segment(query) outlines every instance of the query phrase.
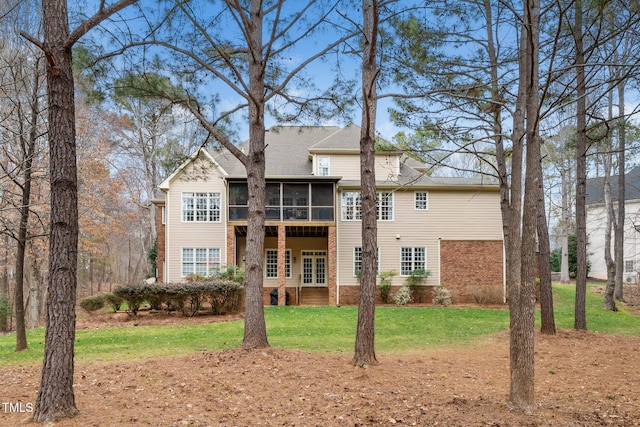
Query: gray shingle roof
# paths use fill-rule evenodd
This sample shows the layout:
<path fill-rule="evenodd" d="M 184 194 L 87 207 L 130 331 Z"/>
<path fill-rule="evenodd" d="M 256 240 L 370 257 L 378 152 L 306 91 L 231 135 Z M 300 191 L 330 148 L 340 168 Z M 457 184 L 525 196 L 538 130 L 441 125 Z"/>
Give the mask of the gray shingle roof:
<path fill-rule="evenodd" d="M 280 126 L 269 129 L 265 136 L 266 147 L 265 152 L 266 178 L 304 177 L 306 179 L 313 175 L 310 153 L 335 152 L 349 152 L 354 154 L 359 153 L 360 127 L 355 124 L 351 124 L 342 128 L 335 126 Z M 497 185 L 485 179 L 431 177 L 422 173 L 424 165 L 418 161 L 403 155 L 400 168 L 400 176 L 392 180 L 380 175 L 378 184 L 384 186 L 400 186 L 409 185 L 423 187 L 446 187 L 450 188 L 477 187 L 497 187 Z M 227 173 L 231 177 L 246 177 L 246 171 L 242 163 L 226 150 L 212 154 L 215 160 Z M 346 186 L 359 186 L 359 180 L 342 180 L 339 185 Z M 238 145 L 244 152 L 248 152 L 248 142 Z"/>
<path fill-rule="evenodd" d="M 640 200 L 640 166 L 636 166 L 625 175 L 625 201 L 636 200 Z M 604 178 L 602 177 L 587 179 L 586 188 L 587 193 L 586 198 L 586 204 L 588 205 L 604 203 Z M 611 193 L 613 201 L 618 201 L 618 175 L 610 177 Z"/>

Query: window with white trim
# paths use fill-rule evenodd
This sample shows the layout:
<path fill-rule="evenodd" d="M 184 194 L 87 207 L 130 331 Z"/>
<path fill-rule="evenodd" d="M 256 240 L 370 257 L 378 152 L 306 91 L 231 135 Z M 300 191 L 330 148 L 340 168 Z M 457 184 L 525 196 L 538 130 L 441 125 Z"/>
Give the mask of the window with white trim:
<path fill-rule="evenodd" d="M 318 164 L 317 163 L 318 172 L 318 176 L 329 176 L 330 172 L 330 158 L 325 156 L 317 158 Z"/>
<path fill-rule="evenodd" d="M 362 267 L 362 246 L 355 246 L 353 252 L 353 269 L 354 267 L 353 273 L 354 277 L 358 277 Z M 377 264 L 376 269 L 379 274 L 380 270 L 380 249 L 378 246 L 377 251 Z"/>
<path fill-rule="evenodd" d="M 278 249 L 266 249 L 265 254 L 265 278 L 278 278 Z M 287 249 L 285 252 L 285 275 L 287 278 L 291 278 L 291 250 Z"/>
<path fill-rule="evenodd" d="M 625 273 L 631 273 L 635 272 L 635 262 L 632 260 L 625 260 L 624 266 L 626 267 L 624 269 Z"/>
<path fill-rule="evenodd" d="M 221 193 L 182 193 L 182 220 L 185 222 L 221 222 Z"/>
<path fill-rule="evenodd" d="M 417 270 L 426 270 L 426 247 L 401 247 L 401 261 L 400 272 L 401 276 L 406 276 L 410 275 L 412 271 Z"/>
<path fill-rule="evenodd" d="M 221 266 L 221 253 L 220 248 L 182 248 L 182 276 L 184 277 L 196 274 L 204 276 L 209 276 L 216 272 Z"/>
<path fill-rule="evenodd" d="M 342 220 L 345 221 L 362 220 L 362 208 L 361 193 L 358 191 L 344 191 L 342 194 Z M 377 220 L 382 221 L 393 221 L 393 206 L 394 204 L 392 192 L 376 192 L 377 216 Z"/>
<path fill-rule="evenodd" d="M 428 210 L 429 208 L 429 193 L 427 192 L 414 192 L 414 206 L 415 210 Z"/>
<path fill-rule="evenodd" d="M 376 198 L 377 206 L 377 220 L 382 221 L 393 221 L 393 192 L 377 192 Z"/>

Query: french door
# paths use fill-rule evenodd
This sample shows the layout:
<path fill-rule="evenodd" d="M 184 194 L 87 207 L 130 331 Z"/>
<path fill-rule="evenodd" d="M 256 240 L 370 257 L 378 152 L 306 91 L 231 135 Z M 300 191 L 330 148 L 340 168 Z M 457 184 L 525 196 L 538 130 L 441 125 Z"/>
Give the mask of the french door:
<path fill-rule="evenodd" d="M 326 269 L 327 261 L 327 251 L 302 251 L 301 258 L 302 256 L 302 286 L 327 286 L 327 273 Z"/>

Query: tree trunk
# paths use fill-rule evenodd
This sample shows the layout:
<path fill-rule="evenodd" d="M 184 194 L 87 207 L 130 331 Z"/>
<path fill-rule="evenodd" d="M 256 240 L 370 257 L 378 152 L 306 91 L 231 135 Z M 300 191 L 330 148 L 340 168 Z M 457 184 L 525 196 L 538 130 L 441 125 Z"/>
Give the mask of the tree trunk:
<path fill-rule="evenodd" d="M 34 421 L 45 423 L 54 422 L 57 418 L 69 417 L 78 413 L 73 390 L 75 326 L 75 311 L 77 280 L 78 229 L 77 176 L 75 134 L 74 84 L 72 70 L 72 50 L 68 43 L 69 35 L 66 0 L 43 0 L 44 50 L 49 62 L 47 69 L 50 160 L 51 212 L 48 287 L 49 296 L 46 307 L 46 319 L 45 350 L 40 388 L 35 404 L 33 416 Z"/>
<path fill-rule="evenodd" d="M 487 52 L 489 57 L 491 81 L 491 96 L 493 112 L 493 137 L 496 147 L 496 160 L 500 191 L 500 202 L 504 244 L 505 256 L 505 265 L 509 265 L 509 217 L 510 208 L 509 185 L 509 180 L 506 163 L 502 125 L 501 104 L 503 103 L 499 85 L 498 60 L 494 42 L 491 0 L 484 0 L 484 7 L 486 23 L 487 39 Z"/>
<path fill-rule="evenodd" d="M 575 18 L 574 39 L 576 47 L 576 96 L 577 100 L 576 123 L 577 127 L 576 144 L 576 219 L 577 261 L 575 309 L 574 328 L 580 330 L 587 330 L 586 317 L 587 250 L 586 215 L 586 96 L 585 58 L 583 45 L 582 20 L 582 0 L 576 0 L 575 5 Z"/>
<path fill-rule="evenodd" d="M 564 165 L 564 160 L 563 163 L 561 173 L 561 184 L 562 190 L 561 201 L 562 205 L 561 222 L 561 274 L 560 283 L 565 284 L 570 284 L 569 265 L 569 247 L 568 243 L 569 229 L 569 205 L 568 201 L 569 197 L 569 181 L 567 177 L 567 170 Z"/>
<path fill-rule="evenodd" d="M 603 310 L 617 311 L 614 296 L 616 273 L 616 265 L 619 260 L 614 261 L 611 251 L 612 241 L 612 230 L 615 226 L 616 222 L 613 203 L 610 182 L 612 167 L 612 136 L 609 134 L 605 140 L 605 144 L 603 156 L 604 172 L 603 192 L 606 214 L 604 238 L 604 257 L 607 274 L 607 279 L 604 296 Z M 608 95 L 608 119 L 612 121 L 613 115 L 613 88 L 610 88 Z"/>
<path fill-rule="evenodd" d="M 523 202 L 522 229 L 520 252 L 520 257 L 512 261 L 520 262 L 520 280 L 509 294 L 514 300 L 510 302 L 510 318 L 511 322 L 510 341 L 510 404 L 521 410 L 529 411 L 534 406 L 534 331 L 535 309 L 535 254 L 538 214 L 538 195 L 541 191 L 540 142 L 538 136 L 539 109 L 538 100 L 538 33 L 540 12 L 538 0 L 526 0 L 520 49 L 520 65 L 518 102 L 526 118 L 526 140 L 527 144 L 525 189 Z"/>
<path fill-rule="evenodd" d="M 624 287 L 623 279 L 624 267 L 624 242 L 626 207 L 626 203 L 625 188 L 626 184 L 625 179 L 625 167 L 626 163 L 625 159 L 626 143 L 625 94 L 625 84 L 622 79 L 618 84 L 618 112 L 619 116 L 617 129 L 618 131 L 618 212 L 615 230 L 614 246 L 615 258 L 617 265 L 615 280 L 615 285 L 614 296 L 616 300 L 624 301 L 624 295 L 623 291 Z"/>
<path fill-rule="evenodd" d="M 538 186 L 537 205 L 538 209 L 537 220 L 538 246 L 538 261 L 540 276 L 540 296 L 541 318 L 541 333 L 548 335 L 554 335 L 556 331 L 553 304 L 553 298 L 551 274 L 550 261 L 550 249 L 549 234 L 547 222 L 544 195 L 542 185 L 543 178 L 541 165 L 537 169 L 539 181 Z"/>
<path fill-rule="evenodd" d="M 262 51 L 262 25 L 263 19 L 262 2 L 258 0 L 252 0 L 247 35 L 250 50 L 249 61 L 250 96 L 249 101 L 249 135 L 250 141 L 248 159 L 246 164 L 249 201 L 248 206 L 249 213 L 247 226 L 245 316 L 245 323 L 243 347 L 248 348 L 260 348 L 269 346 L 267 338 L 263 299 L 263 256 L 265 225 L 265 157 L 264 90 L 264 71 L 266 66 Z"/>
<path fill-rule="evenodd" d="M 360 144 L 362 230 L 362 264 L 357 329 L 353 362 L 355 366 L 365 367 L 377 362 L 374 341 L 375 302 L 377 267 L 377 213 L 375 171 L 375 124 L 377 109 L 376 81 L 377 77 L 376 51 L 379 13 L 377 0 L 363 0 L 364 44 L 362 78 L 363 105 Z"/>
<path fill-rule="evenodd" d="M 8 275 L 9 259 L 8 255 L 9 253 L 9 247 L 10 239 L 8 235 L 5 238 L 5 245 L 3 249 L 2 266 L 0 269 L 0 332 L 8 332 L 9 328 L 10 309 L 9 297 L 10 299 L 9 290 L 9 279 Z"/>

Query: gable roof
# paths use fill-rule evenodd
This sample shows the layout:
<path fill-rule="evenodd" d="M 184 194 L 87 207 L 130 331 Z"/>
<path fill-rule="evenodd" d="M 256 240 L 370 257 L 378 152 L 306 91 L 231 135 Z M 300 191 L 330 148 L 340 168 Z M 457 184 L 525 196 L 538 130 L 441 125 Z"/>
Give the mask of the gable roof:
<path fill-rule="evenodd" d="M 186 167 L 202 155 L 204 157 L 210 161 L 219 168 L 223 175 L 229 175 L 226 171 L 213 157 L 207 150 L 201 148 L 196 151 L 187 159 L 170 175 L 161 183 L 157 186 L 162 190 L 168 190 L 171 183 Z"/>
<path fill-rule="evenodd" d="M 272 179 L 297 178 L 309 179 L 313 177 L 311 154 L 358 154 L 360 149 L 360 127 L 353 123 L 342 128 L 337 126 L 277 126 L 265 131 L 265 176 Z M 420 162 L 403 154 L 399 151 L 389 151 L 400 156 L 400 175 L 391 177 L 379 177 L 377 184 L 383 187 L 409 186 L 427 188 L 460 189 L 474 188 L 499 189 L 499 185 L 486 179 L 466 178 L 432 177 L 425 174 L 426 166 Z M 201 153 L 215 165 L 229 179 L 241 179 L 246 177 L 246 168 L 235 156 L 225 149 L 214 151 L 202 149 L 193 155 L 159 186 L 166 191 L 174 178 L 191 162 L 198 158 Z M 340 187 L 355 187 L 360 185 L 360 180 L 340 180 Z M 249 141 L 245 141 L 237 147 L 245 153 L 249 150 Z M 338 179 L 341 177 L 318 177 L 324 179 Z"/>
<path fill-rule="evenodd" d="M 588 178 L 586 184 L 586 204 L 589 205 L 604 203 L 604 177 Z M 640 166 L 636 166 L 625 175 L 625 201 L 636 200 L 640 200 Z M 612 201 L 618 201 L 618 175 L 610 177 L 611 193 Z"/>
<path fill-rule="evenodd" d="M 309 159 L 309 149 L 318 142 L 326 139 L 342 129 L 336 126 L 278 126 L 268 130 L 265 135 L 265 173 L 267 177 L 298 176 L 312 176 L 312 165 Z M 215 160 L 228 172 L 229 176 L 239 177 L 246 176 L 246 170 L 240 161 L 227 150 L 223 151 L 214 156 Z M 243 152 L 248 152 L 248 141 L 238 145 Z"/>

